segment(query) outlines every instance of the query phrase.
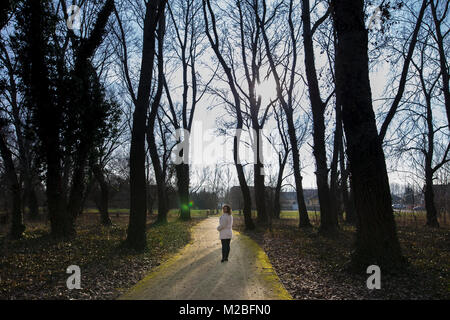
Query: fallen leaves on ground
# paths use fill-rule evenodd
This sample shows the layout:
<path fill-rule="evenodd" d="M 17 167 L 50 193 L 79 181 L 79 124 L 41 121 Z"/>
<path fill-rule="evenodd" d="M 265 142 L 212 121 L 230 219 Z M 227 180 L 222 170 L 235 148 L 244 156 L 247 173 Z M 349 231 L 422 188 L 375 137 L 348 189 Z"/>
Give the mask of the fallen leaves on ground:
<path fill-rule="evenodd" d="M 194 219 L 186 223 L 176 219 L 171 219 L 168 224 L 158 225 L 151 225 L 151 219 L 147 231 L 148 249 L 142 253 L 131 252 L 120 245 L 126 237 L 128 215 L 112 216 L 113 226 L 109 227 L 103 227 L 98 224 L 99 218 L 96 214 L 84 214 L 77 223 L 77 236 L 73 240 L 61 242 L 56 241 L 50 237 L 48 227 L 38 223 L 33 227 L 28 227 L 24 239 L 12 241 L 0 236 L 0 299 L 115 299 L 140 280 L 151 270 L 163 262 L 172 253 L 186 245 L 190 240 L 190 228 L 202 219 Z M 81 290 L 75 289 L 71 290 L 67 289 L 66 282 L 70 274 L 65 273 L 69 265 L 78 265 L 81 270 Z"/>
<path fill-rule="evenodd" d="M 272 231 L 259 229 L 247 233 L 263 247 L 281 281 L 294 299 L 450 299 L 450 231 L 448 227 L 437 229 L 412 225 L 398 227 L 398 235 L 404 255 L 409 260 L 409 266 L 403 275 L 385 275 L 381 270 L 381 290 L 367 290 L 366 282 L 369 275 L 351 273 L 346 266 L 349 261 L 354 242 L 355 227 L 342 224 L 340 230 L 336 235 L 327 237 L 317 234 L 317 227 L 307 230 L 300 230 L 297 226 L 297 222 L 293 219 L 283 219 L 273 222 Z M 243 230 L 243 219 L 237 217 L 235 224 L 236 229 Z"/>

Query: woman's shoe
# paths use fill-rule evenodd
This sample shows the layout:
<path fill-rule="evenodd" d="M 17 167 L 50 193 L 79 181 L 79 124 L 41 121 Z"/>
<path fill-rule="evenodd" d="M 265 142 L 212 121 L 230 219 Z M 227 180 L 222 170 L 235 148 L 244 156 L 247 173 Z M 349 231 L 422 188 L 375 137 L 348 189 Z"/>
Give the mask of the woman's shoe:
<path fill-rule="evenodd" d="M 222 263 L 227 260 L 222 259 L 221 261 Z"/>

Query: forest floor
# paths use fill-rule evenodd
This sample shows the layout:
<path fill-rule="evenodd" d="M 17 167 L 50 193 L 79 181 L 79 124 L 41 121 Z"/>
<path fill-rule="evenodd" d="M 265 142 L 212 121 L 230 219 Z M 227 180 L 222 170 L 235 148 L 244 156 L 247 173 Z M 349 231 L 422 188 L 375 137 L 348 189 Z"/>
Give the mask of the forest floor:
<path fill-rule="evenodd" d="M 285 287 L 294 299 L 450 299 L 450 229 L 448 224 L 442 226 L 438 229 L 432 229 L 424 226 L 425 222 L 421 219 L 401 220 L 397 221 L 399 240 L 401 244 L 404 256 L 408 259 L 409 265 L 406 271 L 399 275 L 384 275 L 381 269 L 381 290 L 369 290 L 366 285 L 366 281 L 369 275 L 359 275 L 348 272 L 346 267 L 353 247 L 355 228 L 341 223 L 340 231 L 334 236 L 325 237 L 317 233 L 318 221 L 311 230 L 298 230 L 296 219 L 273 220 L 272 231 L 258 229 L 254 231 L 245 233 L 258 242 L 267 254 L 275 270 Z M 235 218 L 235 229 L 243 231 L 244 227 L 242 216 Z"/>
<path fill-rule="evenodd" d="M 199 215 L 195 215 L 190 222 L 182 222 L 173 214 L 169 215 L 169 223 L 165 225 L 152 225 L 156 216 L 149 216 L 147 228 L 148 249 L 143 253 L 134 253 L 120 246 L 126 235 L 129 215 L 118 211 L 111 216 L 113 227 L 104 227 L 99 224 L 99 215 L 92 212 L 83 213 L 77 220 L 77 237 L 71 241 L 55 242 L 49 235 L 49 224 L 42 222 L 27 222 L 27 228 L 24 239 L 14 241 L 8 240 L 5 236 L 5 230 L 0 230 L 0 299 L 114 299 L 121 295 L 143 278 L 146 274 L 165 261 L 178 250 L 188 244 L 191 239 L 190 229 L 204 218 Z M 66 273 L 66 268 L 71 265 L 78 265 L 81 270 L 81 290 L 68 290 L 66 284 L 66 279 L 71 275 Z"/>
<path fill-rule="evenodd" d="M 214 222 L 207 228 L 213 230 L 212 236 L 202 242 L 206 249 L 202 252 L 191 251 L 192 262 L 206 275 L 205 287 L 211 284 L 210 280 L 217 277 L 222 268 L 225 275 L 222 280 L 234 274 L 238 280 L 243 269 L 229 268 L 234 263 L 245 260 L 248 253 L 239 258 L 239 247 L 245 243 L 254 249 L 250 262 L 259 262 L 259 267 L 274 280 L 280 281 L 294 299 L 450 299 L 450 224 L 441 222 L 441 229 L 431 229 L 426 226 L 422 216 L 397 215 L 398 236 L 405 256 L 409 262 L 409 267 L 403 275 L 381 275 L 381 290 L 367 290 L 366 285 L 367 275 L 358 275 L 347 272 L 345 267 L 353 247 L 354 227 L 342 224 L 339 233 L 330 237 L 321 236 L 317 232 L 319 217 L 310 212 L 310 218 L 315 227 L 309 230 L 299 230 L 294 216 L 273 222 L 271 231 L 258 229 L 251 232 L 243 232 L 243 218 L 234 213 L 236 233 L 231 245 L 230 262 L 220 264 L 220 246 Z M 128 219 L 127 212 L 118 210 L 111 215 L 114 225 L 107 228 L 99 225 L 98 213 L 88 211 L 77 220 L 77 237 L 72 241 L 56 242 L 49 237 L 49 223 L 27 221 L 27 229 L 24 239 L 16 241 L 9 240 L 5 237 L 6 225 L 0 225 L 0 299 L 115 299 L 126 293 L 144 278 L 149 279 L 148 275 L 155 274 L 164 266 L 170 266 L 185 250 L 195 248 L 196 235 L 204 233 L 204 228 L 197 228 L 206 216 L 204 212 L 193 212 L 192 222 L 180 222 L 175 214 L 170 214 L 168 225 L 152 225 L 155 215 L 148 218 L 148 249 L 143 253 L 134 253 L 124 249 L 120 245 L 125 238 Z M 81 266 L 82 290 L 67 290 L 66 283 L 68 276 L 66 268 L 70 265 Z M 206 260 L 200 258 L 209 251 L 208 263 L 202 265 Z M 239 244 L 238 238 L 244 240 Z"/>
<path fill-rule="evenodd" d="M 258 244 L 247 236 L 238 232 L 234 232 L 228 261 L 221 262 L 221 248 L 218 231 L 216 229 L 220 221 L 216 215 L 201 222 L 192 228 L 192 241 L 176 255 L 154 270 L 120 299 L 173 300 L 177 299 L 212 300 L 241 300 L 292 299 L 289 294 L 280 282 L 269 261 L 267 256 Z"/>

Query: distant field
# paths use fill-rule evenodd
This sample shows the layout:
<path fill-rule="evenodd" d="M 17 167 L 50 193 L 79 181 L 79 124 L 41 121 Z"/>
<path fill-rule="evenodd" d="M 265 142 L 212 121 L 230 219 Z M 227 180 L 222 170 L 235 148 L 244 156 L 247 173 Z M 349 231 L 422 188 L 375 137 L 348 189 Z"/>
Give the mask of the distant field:
<path fill-rule="evenodd" d="M 398 225 L 418 225 L 426 223 L 426 211 L 398 210 L 394 210 L 395 219 Z M 127 208 L 111 208 L 109 211 L 111 217 L 114 218 L 128 219 L 129 209 Z M 298 211 L 287 210 L 285 211 L 281 211 L 281 219 L 298 220 Z M 191 209 L 191 218 L 204 218 L 208 216 L 208 210 Z M 308 211 L 309 218 L 313 224 L 320 224 L 320 211 Z M 437 219 L 442 226 L 450 226 L 450 214 L 442 215 Z M 171 209 L 168 216 L 170 221 L 176 220 L 179 216 L 179 209 Z M 93 214 L 98 215 L 99 213 L 97 209 L 93 208 L 84 209 L 84 213 L 89 216 Z M 0 224 L 0 234 L 1 234 L 7 231 L 7 224 Z M 256 210 L 252 210 L 252 217 L 256 219 L 257 215 Z M 233 215 L 239 216 L 239 210 L 233 210 Z M 158 210 L 153 210 L 153 215 L 149 215 L 149 217 L 156 216 Z M 33 225 L 34 221 L 27 221 L 28 226 Z M 87 218 L 86 216 L 82 215 L 76 220 Z M 214 210 L 210 210 L 210 215 L 214 215 Z M 5 213 L 0 211 L 0 215 Z M 219 210 L 219 215 L 221 214 L 221 210 Z"/>
<path fill-rule="evenodd" d="M 398 210 L 394 210 L 394 214 L 397 224 L 402 225 L 420 224 L 426 221 L 426 211 Z M 285 211 L 281 211 L 281 219 L 298 219 L 298 211 L 293 211 L 287 210 Z M 312 223 L 319 224 L 320 222 L 320 211 L 308 211 L 309 217 Z M 190 211 L 193 218 L 199 218 L 207 216 L 207 210 L 198 210 L 194 209 Z M 450 225 L 450 215 L 441 215 L 438 220 L 441 225 Z M 111 215 L 118 213 L 121 214 L 128 214 L 129 210 L 127 209 L 111 209 L 110 211 Z M 172 209 L 169 213 L 169 218 L 175 218 L 179 216 L 179 209 Z M 252 210 L 252 217 L 256 219 L 257 215 L 256 210 Z M 239 210 L 233 210 L 233 215 L 239 215 Z M 87 211 L 99 212 L 93 209 Z M 158 210 L 154 210 L 155 215 Z M 211 214 L 213 214 L 213 210 L 211 210 Z M 221 211 L 218 213 L 221 214 Z"/>
<path fill-rule="evenodd" d="M 129 209 L 127 208 L 110 208 L 109 211 L 110 215 L 118 215 L 129 214 Z M 206 217 L 207 213 L 208 210 L 200 210 L 192 209 L 191 212 L 191 217 Z M 179 216 L 179 210 L 177 209 L 171 209 L 169 212 L 169 217 L 174 218 Z M 88 209 L 84 209 L 84 213 L 93 213 L 97 214 L 99 210 L 92 208 Z M 156 215 L 158 211 L 157 210 L 153 210 L 153 214 L 155 214 Z"/>
<path fill-rule="evenodd" d="M 398 210 L 394 210 L 394 214 L 397 224 L 402 225 L 420 224 L 426 222 L 426 211 Z M 298 211 L 281 211 L 281 219 L 298 219 Z M 441 214 L 438 218 L 439 223 L 442 225 L 450 225 L 450 214 Z M 315 212 L 313 211 L 308 211 L 309 218 L 314 222 L 320 222 L 320 211 Z"/>

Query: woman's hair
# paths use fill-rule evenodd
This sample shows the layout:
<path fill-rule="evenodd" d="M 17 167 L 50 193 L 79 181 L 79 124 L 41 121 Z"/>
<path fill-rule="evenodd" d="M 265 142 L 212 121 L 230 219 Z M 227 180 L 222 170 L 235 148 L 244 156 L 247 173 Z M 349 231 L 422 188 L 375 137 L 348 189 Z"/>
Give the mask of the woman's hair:
<path fill-rule="evenodd" d="M 230 215 L 231 215 L 231 206 L 227 204 L 224 204 L 222 208 L 224 212 Z M 226 210 L 224 209 L 227 208 Z"/>

